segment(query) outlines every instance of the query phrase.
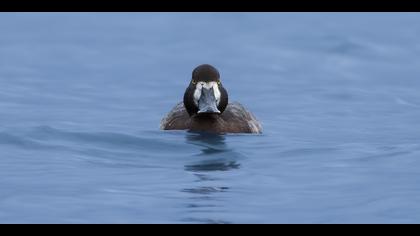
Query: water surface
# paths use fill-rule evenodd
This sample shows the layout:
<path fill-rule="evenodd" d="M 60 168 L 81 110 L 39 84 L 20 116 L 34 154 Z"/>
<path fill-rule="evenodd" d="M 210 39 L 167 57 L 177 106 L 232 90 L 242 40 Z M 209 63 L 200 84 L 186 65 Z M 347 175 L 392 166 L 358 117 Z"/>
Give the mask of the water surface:
<path fill-rule="evenodd" d="M 1 13 L 0 22 L 0 223 L 420 223 L 420 92 L 420 14 L 407 13 L 82 13 Z M 217 135 L 159 130 L 160 119 L 181 99 L 194 67 L 207 62 L 218 68 L 231 100 L 239 101 L 255 114 L 265 127 L 263 135 Z"/>

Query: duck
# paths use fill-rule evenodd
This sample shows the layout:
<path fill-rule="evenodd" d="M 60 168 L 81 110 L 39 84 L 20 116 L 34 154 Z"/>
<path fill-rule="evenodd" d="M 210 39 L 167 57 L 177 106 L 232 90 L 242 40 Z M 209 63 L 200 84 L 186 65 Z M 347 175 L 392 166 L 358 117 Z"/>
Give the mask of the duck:
<path fill-rule="evenodd" d="M 196 132 L 202 132 L 223 134 L 228 133 L 245 133 L 262 134 L 262 125 L 251 112 L 246 109 L 243 105 L 238 102 L 233 102 L 229 103 L 228 93 L 222 84 L 219 71 L 214 66 L 207 64 L 203 64 L 196 67 L 192 72 L 192 77 L 185 91 L 182 101 L 176 104 L 174 108 L 165 116 L 161 119 L 160 128 L 163 130 L 186 130 Z"/>

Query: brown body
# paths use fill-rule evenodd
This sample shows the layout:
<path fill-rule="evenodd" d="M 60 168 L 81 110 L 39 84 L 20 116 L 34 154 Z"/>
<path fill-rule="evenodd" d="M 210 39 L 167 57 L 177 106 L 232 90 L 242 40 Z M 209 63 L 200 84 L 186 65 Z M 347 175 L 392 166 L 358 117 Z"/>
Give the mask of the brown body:
<path fill-rule="evenodd" d="M 262 127 L 255 117 L 240 104 L 236 102 L 228 104 L 226 108 L 222 114 L 216 114 L 196 115 L 190 116 L 185 107 L 183 102 L 180 102 L 169 112 L 167 116 L 162 119 L 161 125 L 161 129 L 166 130 L 179 130 L 202 131 L 216 133 L 262 133 Z"/>

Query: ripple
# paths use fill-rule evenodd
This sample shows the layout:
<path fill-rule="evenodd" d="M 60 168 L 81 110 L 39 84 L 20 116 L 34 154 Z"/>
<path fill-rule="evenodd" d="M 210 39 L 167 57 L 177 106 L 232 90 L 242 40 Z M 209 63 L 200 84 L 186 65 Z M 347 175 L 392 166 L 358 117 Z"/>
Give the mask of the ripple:
<path fill-rule="evenodd" d="M 3 132 L 1 132 L 0 135 L 0 144 L 12 145 L 23 149 L 46 149 L 59 148 L 56 146 L 50 145 L 39 143 L 41 142 L 34 141 L 22 136 L 15 135 Z"/>
<path fill-rule="evenodd" d="M 124 148 L 137 149 L 144 150 L 144 148 L 153 149 L 160 149 L 163 145 L 167 150 L 176 149 L 180 147 L 172 143 L 166 142 L 159 139 L 147 138 L 140 137 L 132 135 L 122 133 L 102 132 L 80 132 L 68 131 L 57 129 L 47 126 L 40 126 L 31 131 L 28 135 L 33 138 L 43 140 L 62 140 L 71 141 L 77 143 L 94 145 L 101 146 L 107 146 Z"/>

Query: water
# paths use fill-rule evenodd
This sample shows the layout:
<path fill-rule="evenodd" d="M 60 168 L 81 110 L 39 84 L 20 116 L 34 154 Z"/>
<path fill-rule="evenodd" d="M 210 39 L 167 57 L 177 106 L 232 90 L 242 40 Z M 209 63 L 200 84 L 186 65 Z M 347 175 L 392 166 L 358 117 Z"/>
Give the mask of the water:
<path fill-rule="evenodd" d="M 157 13 L 1 13 L 0 18 L 0 223 L 420 223 L 420 92 L 420 14 L 411 13 Z M 232 100 L 239 101 L 255 114 L 265 127 L 263 135 L 212 135 L 188 133 L 183 131 L 164 132 L 159 130 L 160 119 L 181 99 L 194 67 L 203 63 L 212 64 L 220 70 L 222 78 Z"/>

